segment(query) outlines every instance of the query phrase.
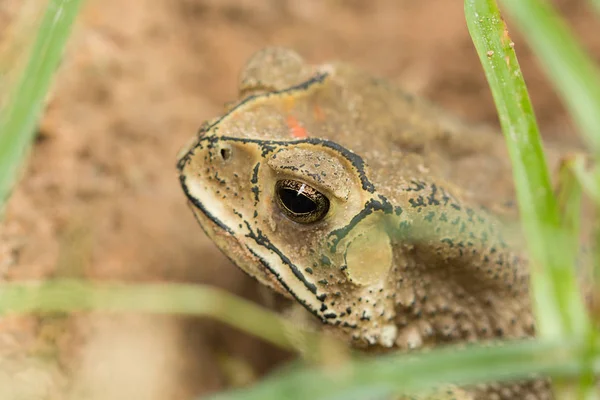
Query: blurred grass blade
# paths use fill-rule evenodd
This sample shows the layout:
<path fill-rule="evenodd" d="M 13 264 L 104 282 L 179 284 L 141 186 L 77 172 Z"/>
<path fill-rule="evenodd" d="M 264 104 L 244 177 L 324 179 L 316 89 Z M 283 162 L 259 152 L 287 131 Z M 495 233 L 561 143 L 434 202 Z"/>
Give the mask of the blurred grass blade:
<path fill-rule="evenodd" d="M 517 23 L 520 28 L 526 33 L 525 37 L 535 55 L 539 58 L 551 81 L 563 99 L 571 115 L 592 146 L 596 155 L 600 154 L 600 71 L 547 0 L 502 0 L 508 13 Z M 596 5 L 600 2 L 595 0 Z"/>
<path fill-rule="evenodd" d="M 50 0 L 41 23 L 26 66 L 4 109 L 0 111 L 0 211 L 7 199 L 27 149 L 34 136 L 36 124 L 42 111 L 45 98 L 50 87 L 51 81 L 59 63 L 68 37 L 82 0 Z"/>
<path fill-rule="evenodd" d="M 574 332 L 583 334 L 587 326 L 584 308 L 578 293 L 574 272 L 569 255 L 575 251 L 565 247 L 570 241 L 565 241 L 557 202 L 552 190 L 549 175 L 533 110 L 514 50 L 514 46 L 494 0 L 465 0 L 465 13 L 469 30 L 490 85 L 511 159 L 519 207 L 530 256 L 530 267 L 539 333 L 544 337 L 565 337 Z"/>
<path fill-rule="evenodd" d="M 345 346 L 339 345 L 330 338 L 302 328 L 257 305 L 216 288 L 198 285 L 166 283 L 148 284 L 104 283 L 64 279 L 41 282 L 20 282 L 0 283 L 0 316 L 9 314 L 90 311 L 115 312 L 141 312 L 210 317 L 251 334 L 287 350 L 298 351 L 301 345 L 310 357 L 322 352 L 323 346 L 335 350 Z"/>
<path fill-rule="evenodd" d="M 355 360 L 327 368 L 301 368 L 285 373 L 279 373 L 250 388 L 220 394 L 206 398 L 213 400 L 252 400 L 275 399 L 299 400 L 308 399 L 314 400 L 337 399 L 387 399 L 383 395 L 394 393 L 411 394 L 434 387 L 441 387 L 450 382 L 460 385 L 464 385 L 486 381 L 531 378 L 533 374 L 555 377 L 560 376 L 574 376 L 581 372 L 579 358 L 581 349 L 575 343 L 567 341 L 559 343 L 527 340 L 527 341 L 509 343 L 502 346 L 486 347 L 481 345 L 459 349 L 453 348 L 439 349 L 417 355 L 397 354 L 359 360 Z M 600 372 L 599 348 L 594 348 L 593 364 L 595 373 Z"/>
<path fill-rule="evenodd" d="M 593 172 L 589 172 L 586 168 L 586 159 L 584 155 L 579 155 L 571 162 L 570 167 L 572 170 L 575 177 L 583 188 L 587 195 L 591 197 L 596 204 L 600 204 L 600 187 L 599 182 L 594 178 L 600 174 L 597 165 Z"/>
<path fill-rule="evenodd" d="M 588 268 L 593 265 L 590 261 L 589 252 L 581 252 L 580 237 L 581 208 L 582 200 L 582 186 L 575 171 L 586 159 L 581 155 L 565 156 L 560 166 L 558 181 L 558 199 L 562 220 L 562 226 L 565 233 L 565 240 L 570 241 L 565 247 L 574 251 L 569 255 L 574 266 L 577 262 L 584 267 L 577 269 L 579 276 L 592 276 Z M 596 348 L 597 332 L 593 329 L 589 329 L 587 333 L 587 349 L 582 352 L 582 373 L 579 379 L 577 399 L 588 399 L 597 398 L 593 392 L 595 378 L 593 374 L 593 357 L 590 349 Z M 563 394 L 569 393 L 572 397 L 574 385 L 567 381 L 557 381 L 554 386 Z"/>
<path fill-rule="evenodd" d="M 590 307 L 592 311 L 592 316 L 597 319 L 600 317 L 600 253 L 600 229 L 596 221 L 593 236 L 594 243 L 590 246 L 592 249 L 585 254 L 591 261 L 586 258 L 585 269 L 578 273 L 583 274 L 584 291 L 590 298 Z M 600 165 L 595 165 L 589 170 L 585 164 L 589 164 L 587 156 L 579 155 L 574 158 L 570 164 L 570 168 L 572 173 L 584 190 L 585 193 L 592 199 L 596 206 L 596 220 L 600 217 L 598 213 L 600 206 L 600 180 L 596 177 L 600 177 Z"/>
<path fill-rule="evenodd" d="M 579 251 L 582 192 L 582 187 L 574 172 L 574 165 L 580 162 L 578 156 L 572 156 L 563 159 L 559 169 L 557 191 L 557 198 L 561 220 L 561 227 L 564 234 L 564 240 L 568 241 L 565 245 L 565 249 L 573 251 L 569 256 L 569 265 L 575 265 Z"/>

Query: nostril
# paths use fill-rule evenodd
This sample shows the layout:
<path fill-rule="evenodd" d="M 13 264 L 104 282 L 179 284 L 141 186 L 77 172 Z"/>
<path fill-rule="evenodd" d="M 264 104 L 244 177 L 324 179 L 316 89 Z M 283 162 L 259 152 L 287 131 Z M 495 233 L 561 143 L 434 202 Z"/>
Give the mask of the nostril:
<path fill-rule="evenodd" d="M 221 158 L 225 161 L 229 160 L 231 157 L 231 149 L 227 148 L 222 148 L 220 151 Z"/>

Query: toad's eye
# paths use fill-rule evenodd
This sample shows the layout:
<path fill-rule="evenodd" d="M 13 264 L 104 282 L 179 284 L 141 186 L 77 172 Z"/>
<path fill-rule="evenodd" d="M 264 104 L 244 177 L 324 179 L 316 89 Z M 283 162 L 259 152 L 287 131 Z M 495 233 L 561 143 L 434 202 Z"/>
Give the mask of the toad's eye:
<path fill-rule="evenodd" d="M 283 213 L 290 219 L 298 223 L 307 224 L 313 223 L 322 220 L 326 215 L 330 207 L 330 203 L 327 197 L 312 187 L 302 182 L 287 179 L 277 181 L 275 188 L 275 196 L 277 204 Z"/>

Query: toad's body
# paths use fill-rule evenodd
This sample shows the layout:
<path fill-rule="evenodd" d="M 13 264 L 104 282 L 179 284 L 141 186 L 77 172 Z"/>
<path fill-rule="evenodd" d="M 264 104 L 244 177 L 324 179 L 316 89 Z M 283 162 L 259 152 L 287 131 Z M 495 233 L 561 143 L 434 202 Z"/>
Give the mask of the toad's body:
<path fill-rule="evenodd" d="M 487 130 L 472 130 L 434 107 L 356 69 L 340 64 L 308 66 L 296 54 L 280 49 L 267 49 L 252 58 L 241 77 L 241 100 L 222 117 L 205 125 L 193 143 L 183 152 L 179 162 L 181 184 L 203 229 L 240 268 L 275 290 L 298 301 L 337 334 L 355 346 L 406 349 L 434 346 L 443 343 L 530 336 L 534 329 L 530 310 L 527 267 L 518 248 L 509 242 L 501 222 L 510 212 L 503 206 L 513 198 L 510 167 L 501 136 Z M 521 398 L 540 391 L 527 384 L 497 391 L 501 398 Z"/>

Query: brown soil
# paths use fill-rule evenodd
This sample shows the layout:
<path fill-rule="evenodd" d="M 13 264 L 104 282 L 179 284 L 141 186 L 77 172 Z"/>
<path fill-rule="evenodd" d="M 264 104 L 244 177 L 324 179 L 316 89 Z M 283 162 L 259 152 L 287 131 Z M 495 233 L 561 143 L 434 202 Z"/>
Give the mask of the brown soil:
<path fill-rule="evenodd" d="M 0 232 L 0 280 L 36 279 L 58 275 L 83 275 L 98 279 L 119 279 L 131 281 L 172 281 L 209 283 L 260 302 L 265 300 L 255 283 L 231 265 L 204 236 L 186 205 L 175 174 L 175 154 L 203 121 L 220 113 L 224 103 L 235 98 L 238 70 L 253 52 L 267 45 L 282 45 L 296 49 L 310 61 L 346 60 L 391 80 L 456 112 L 470 121 L 496 124 L 495 112 L 484 76 L 466 30 L 461 1 L 435 0 L 426 1 L 246 0 L 89 0 L 84 8 L 61 67 L 26 170 L 9 203 Z M 0 366 L 0 398 L 10 398 L 13 392 L 29 390 L 27 398 L 81 398 L 83 393 L 97 399 L 188 399 L 227 387 L 229 378 L 221 361 L 224 353 L 249 365 L 253 374 L 262 374 L 287 356 L 269 345 L 217 323 L 184 318 L 82 315 L 76 318 L 56 317 L 33 318 L 11 317 L 0 320 L 0 354 L 7 367 Z M 575 140 L 572 125 L 523 41 L 512 32 L 543 132 L 548 136 Z M 559 6 L 596 58 L 600 57 L 599 25 L 584 0 L 561 0 Z M 0 29 L 16 19 L 22 2 L 7 0 L 0 2 Z M 1 43 L 13 38 L 0 30 Z"/>

